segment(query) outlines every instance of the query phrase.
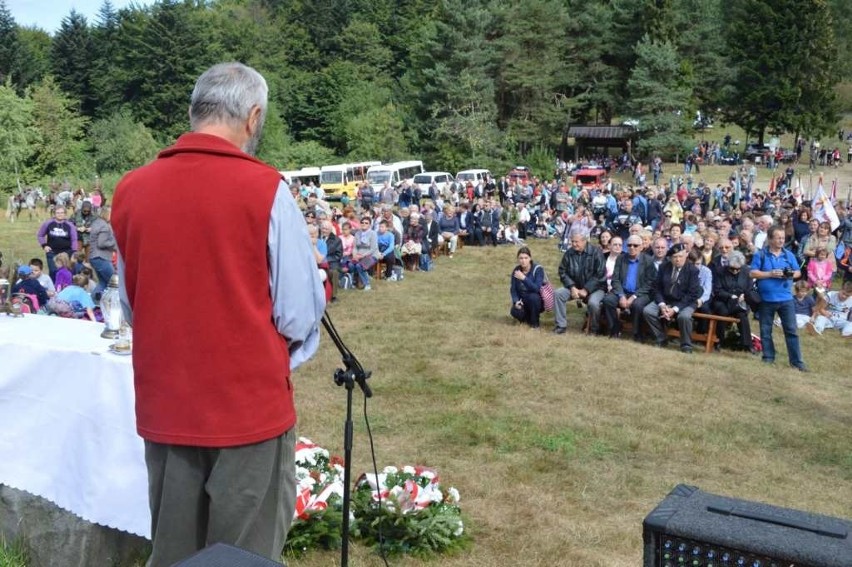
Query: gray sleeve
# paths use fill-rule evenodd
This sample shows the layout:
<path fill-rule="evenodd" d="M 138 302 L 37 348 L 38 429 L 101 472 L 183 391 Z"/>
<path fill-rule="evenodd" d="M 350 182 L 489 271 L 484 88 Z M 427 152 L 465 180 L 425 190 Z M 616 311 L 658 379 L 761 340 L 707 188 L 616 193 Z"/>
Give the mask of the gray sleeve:
<path fill-rule="evenodd" d="M 268 236 L 268 248 L 270 279 L 270 292 L 273 304 L 273 320 L 279 333 L 287 339 L 290 353 L 290 366 L 291 371 L 314 356 L 319 344 L 319 324 L 325 309 L 325 295 L 314 256 L 305 221 L 286 184 L 282 182 L 279 186 L 271 211 Z"/>
<path fill-rule="evenodd" d="M 125 321 L 132 327 L 133 323 L 133 312 L 129 302 L 129 300 L 125 285 L 125 265 L 120 251 L 117 255 L 117 265 L 119 284 L 119 295 Z"/>

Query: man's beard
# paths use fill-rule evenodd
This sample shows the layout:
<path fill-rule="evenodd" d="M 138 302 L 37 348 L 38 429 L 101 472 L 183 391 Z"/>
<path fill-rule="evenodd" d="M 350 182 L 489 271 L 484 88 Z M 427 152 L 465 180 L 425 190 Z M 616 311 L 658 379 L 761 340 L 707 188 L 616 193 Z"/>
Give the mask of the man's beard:
<path fill-rule="evenodd" d="M 255 156 L 259 144 L 261 139 L 264 122 L 264 117 L 260 117 L 256 130 L 243 146 L 242 150 L 248 155 Z"/>

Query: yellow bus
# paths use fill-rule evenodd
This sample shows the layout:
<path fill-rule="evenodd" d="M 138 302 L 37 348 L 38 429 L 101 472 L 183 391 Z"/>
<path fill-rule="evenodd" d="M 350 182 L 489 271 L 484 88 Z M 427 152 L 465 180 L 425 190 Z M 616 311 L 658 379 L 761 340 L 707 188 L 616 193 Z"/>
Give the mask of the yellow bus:
<path fill-rule="evenodd" d="M 379 161 L 369 161 L 365 162 L 333 165 L 322 166 L 320 176 L 320 184 L 325 194 L 325 200 L 340 200 L 345 192 L 351 198 L 355 198 L 357 191 L 357 185 L 367 179 L 367 170 L 371 167 L 382 163 Z"/>

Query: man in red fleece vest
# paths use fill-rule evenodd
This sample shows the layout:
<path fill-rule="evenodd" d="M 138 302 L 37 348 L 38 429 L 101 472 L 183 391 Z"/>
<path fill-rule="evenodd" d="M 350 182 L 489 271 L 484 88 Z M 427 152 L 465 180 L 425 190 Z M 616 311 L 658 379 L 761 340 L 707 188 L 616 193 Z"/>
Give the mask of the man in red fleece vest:
<path fill-rule="evenodd" d="M 225 542 L 278 560 L 295 508 L 294 428 L 296 421 L 290 372 L 316 352 L 325 301 L 305 223 L 286 184 L 274 168 L 252 157 L 260 137 L 267 105 L 267 83 L 257 71 L 236 62 L 212 66 L 199 78 L 191 95 L 190 131 L 150 163 L 124 176 L 115 191 L 112 221 L 119 250 L 120 291 L 128 320 L 134 327 L 133 357 L 137 428 L 144 439 L 152 520 L 152 567 L 168 566 L 215 542 Z"/>

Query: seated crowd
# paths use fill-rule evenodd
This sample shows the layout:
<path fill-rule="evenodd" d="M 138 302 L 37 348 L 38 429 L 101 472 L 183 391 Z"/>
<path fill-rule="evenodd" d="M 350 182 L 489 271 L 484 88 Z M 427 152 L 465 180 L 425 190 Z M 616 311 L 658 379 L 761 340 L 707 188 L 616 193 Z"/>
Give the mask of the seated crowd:
<path fill-rule="evenodd" d="M 554 333 L 563 335 L 567 328 L 567 307 L 574 302 L 586 311 L 587 332 L 619 337 L 629 329 L 630 336 L 641 343 L 650 338 L 661 347 L 666 344 L 669 324 L 678 326 L 681 351 L 692 352 L 692 333 L 707 333 L 706 318 L 693 318 L 695 312 L 737 319 L 737 347 L 753 352 L 762 347 L 764 361 L 774 361 L 771 326 L 783 326 L 793 367 L 804 369 L 796 338 L 796 327 L 820 334 L 827 328 L 837 328 L 843 337 L 852 337 L 852 269 L 849 264 L 852 247 L 852 216 L 839 207 L 841 222 L 834 235 L 828 222 L 813 220 L 808 204 L 767 195 L 758 200 L 764 208 L 752 205 L 711 209 L 691 190 L 683 198 L 657 190 L 612 192 L 605 189 L 594 196 L 606 210 L 589 213 L 582 203 L 569 213 L 560 244 L 564 254 L 558 268 L 559 287 L 554 277 Z M 511 316 L 537 328 L 543 303 L 535 298 L 543 282 L 528 248 L 521 248 L 511 279 Z M 649 205 L 636 210 L 639 195 L 649 201 L 666 202 L 661 215 L 648 222 Z M 727 321 L 718 321 L 716 349 L 725 344 L 729 328 Z M 750 313 L 760 322 L 760 343 L 752 340 Z"/>

